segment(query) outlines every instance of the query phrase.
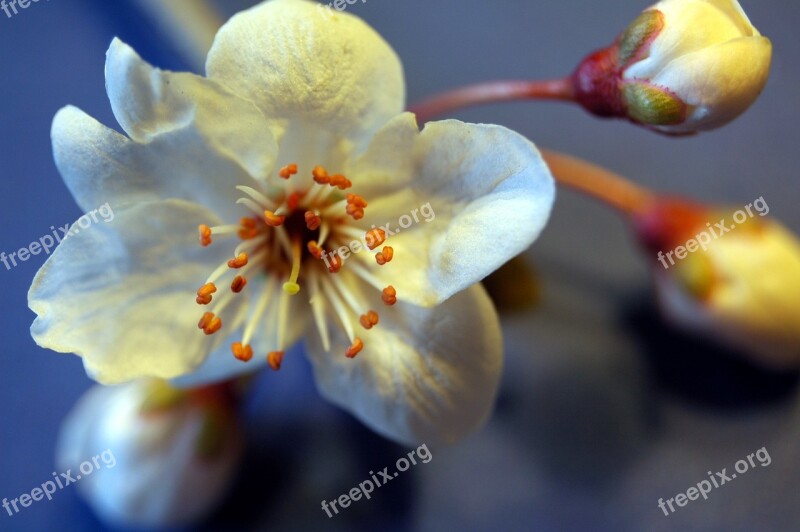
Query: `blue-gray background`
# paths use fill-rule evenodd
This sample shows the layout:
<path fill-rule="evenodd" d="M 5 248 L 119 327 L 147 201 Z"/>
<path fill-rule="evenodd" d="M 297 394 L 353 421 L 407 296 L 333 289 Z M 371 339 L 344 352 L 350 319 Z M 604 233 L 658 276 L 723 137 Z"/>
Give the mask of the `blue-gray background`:
<path fill-rule="evenodd" d="M 433 449 L 433 458 L 330 521 L 319 508 L 320 499 L 331 499 L 367 477 L 367 471 L 393 464 L 404 450 L 376 436 L 316 396 L 307 364 L 298 358 L 278 375 L 264 375 L 248 407 L 251 447 L 238 488 L 207 528 L 212 529 L 347 529 L 353 527 L 431 530 L 797 530 L 800 513 L 800 416 L 796 374 L 771 374 L 740 362 L 714 346 L 690 339 L 662 325 L 654 314 L 646 263 L 630 240 L 626 225 L 613 212 L 568 192 L 562 192 L 549 228 L 525 259 L 536 268 L 543 288 L 541 305 L 521 313 L 503 312 L 507 365 L 497 411 L 487 429 L 454 448 Z M 740 207 L 763 195 L 775 217 L 800 233 L 800 192 L 797 187 L 800 66 L 800 4 L 787 0 L 746 0 L 742 3 L 756 26 L 773 40 L 775 52 L 771 79 L 760 101 L 742 118 L 722 131 L 682 140 L 661 138 L 625 124 L 598 121 L 566 105 L 526 103 L 487 107 L 458 114 L 467 121 L 500 123 L 521 132 L 541 145 L 585 157 L 654 187 Z M 59 107 L 74 103 L 108 125 L 115 125 L 104 91 L 104 52 L 114 34 L 133 45 L 146 59 L 164 68 L 187 69 L 176 49 L 153 30 L 151 21 L 126 1 L 56 0 L 34 4 L 10 20 L 0 13 L 0 229 L 0 250 L 11 252 L 81 215 L 54 168 L 49 143 L 50 120 Z M 369 21 L 395 47 L 405 63 L 410 101 L 461 84 L 499 78 L 547 78 L 565 75 L 587 51 L 608 43 L 647 3 L 631 0 L 493 0 L 368 0 L 349 9 Z M 40 350 L 27 333 L 33 317 L 26 304 L 26 289 L 45 257 L 37 256 L 10 271 L 0 268 L 3 347 L 0 368 L 0 497 L 14 498 L 47 480 L 54 469 L 53 451 L 59 423 L 82 392 L 91 385 L 77 358 Z M 0 530 L 102 529 L 70 487 L 12 517 L 0 512 Z M 748 473 L 666 518 L 656 506 L 659 497 L 671 497 L 765 445 L 773 464 Z M 219 2 L 230 14 L 247 2 Z"/>

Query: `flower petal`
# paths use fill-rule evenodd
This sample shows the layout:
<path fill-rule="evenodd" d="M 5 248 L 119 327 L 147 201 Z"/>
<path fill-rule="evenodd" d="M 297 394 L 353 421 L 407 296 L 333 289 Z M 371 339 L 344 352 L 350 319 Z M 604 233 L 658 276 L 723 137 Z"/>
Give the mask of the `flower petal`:
<path fill-rule="evenodd" d="M 747 110 L 763 89 L 769 77 L 772 49 L 771 41 L 764 37 L 741 37 L 731 41 L 675 59 L 653 80 L 654 84 L 667 87 L 691 106 L 695 107 L 690 118 L 686 122 L 686 130 L 696 130 L 700 124 L 707 129 L 722 125 Z M 670 126 L 670 131 L 681 131 L 681 126 Z"/>
<path fill-rule="evenodd" d="M 28 295 L 29 306 L 38 315 L 31 328 L 33 339 L 42 347 L 81 356 L 88 373 L 99 382 L 106 384 L 118 383 L 145 376 L 172 378 L 190 371 L 199 365 L 221 340 L 222 334 L 209 338 L 198 330 L 197 323 L 204 310 L 194 302 L 194 293 L 214 268 L 225 259 L 223 246 L 202 249 L 197 242 L 197 224 L 215 222 L 214 214 L 203 208 L 177 199 L 163 202 L 141 204 L 117 212 L 110 222 L 79 229 L 63 241 L 36 275 Z M 234 331 L 238 325 L 234 317 L 224 326 Z"/>
<path fill-rule="evenodd" d="M 162 136 L 148 144 L 139 144 L 101 124 L 79 109 L 66 106 L 55 115 L 51 132 L 55 162 L 66 184 L 80 207 L 87 212 L 108 201 L 116 209 L 133 204 L 177 197 L 209 208 L 229 222 L 237 220 L 243 210 L 234 202 L 240 195 L 234 187 L 239 184 L 255 186 L 255 182 L 238 165 L 218 156 L 206 144 L 171 134 Z"/>
<path fill-rule="evenodd" d="M 366 228 L 388 224 L 387 243 L 396 250 L 392 262 L 374 271 L 379 280 L 396 287 L 400 299 L 426 306 L 437 304 L 480 280 L 531 245 L 547 223 L 555 196 L 555 186 L 551 174 L 534 145 L 520 135 L 500 126 L 467 124 L 453 120 L 430 123 L 419 133 L 413 115 L 403 113 L 379 132 L 367 153 L 356 164 L 352 173 L 355 190 L 370 202 L 363 224 Z"/>
<path fill-rule="evenodd" d="M 343 353 L 325 352 L 317 335 L 310 335 L 308 349 L 314 368 L 317 385 L 325 397 L 353 414 L 374 430 L 392 439 L 409 444 L 446 442 L 451 443 L 479 429 L 487 419 L 493 407 L 502 367 L 502 337 L 496 312 L 483 288 L 477 285 L 456 295 L 446 303 L 431 310 L 401 303 L 381 313 L 381 321 L 376 327 L 359 335 L 364 341 L 364 349 L 353 359 L 346 358 Z M 333 332 L 333 344 L 347 344 L 342 332 Z"/>
<path fill-rule="evenodd" d="M 132 139 L 139 143 L 150 143 L 162 137 L 185 150 L 198 144 L 222 157 L 239 165 L 255 178 L 264 178 L 274 169 L 277 147 L 265 118 L 254 104 L 236 96 L 213 81 L 188 73 L 178 73 L 162 71 L 143 61 L 130 46 L 115 38 L 108 50 L 105 70 L 107 90 L 113 111 L 119 123 Z"/>
<path fill-rule="evenodd" d="M 404 108 L 405 90 L 401 63 L 391 47 L 363 21 L 349 14 L 333 12 L 316 3 L 303 0 L 275 0 L 262 3 L 231 18 L 220 30 L 209 53 L 206 68 L 209 77 L 255 103 L 268 118 L 304 122 L 355 141 L 369 135 Z"/>

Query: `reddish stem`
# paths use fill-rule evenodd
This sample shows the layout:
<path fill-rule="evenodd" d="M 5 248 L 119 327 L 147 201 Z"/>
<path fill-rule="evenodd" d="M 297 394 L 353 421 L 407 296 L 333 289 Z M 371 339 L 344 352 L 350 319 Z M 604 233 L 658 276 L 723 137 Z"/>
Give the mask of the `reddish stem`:
<path fill-rule="evenodd" d="M 654 204 L 656 197 L 653 193 L 633 183 L 621 176 L 598 166 L 570 156 L 551 151 L 542 150 L 542 154 L 557 182 L 562 185 L 572 188 L 601 201 L 631 216 L 637 216 L 646 213 Z"/>
<path fill-rule="evenodd" d="M 419 123 L 427 122 L 433 118 L 462 108 L 484 104 L 504 102 L 519 100 L 549 100 L 574 101 L 575 97 L 572 79 L 546 81 L 496 81 L 472 85 L 442 93 L 409 108 L 410 111 L 416 114 Z"/>

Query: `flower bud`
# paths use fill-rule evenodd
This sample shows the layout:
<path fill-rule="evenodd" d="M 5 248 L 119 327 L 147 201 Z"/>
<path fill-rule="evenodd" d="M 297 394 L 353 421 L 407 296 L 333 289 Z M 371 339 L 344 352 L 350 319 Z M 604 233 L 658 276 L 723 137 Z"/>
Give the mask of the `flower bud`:
<path fill-rule="evenodd" d="M 149 527 L 182 526 L 197 522 L 214 509 L 229 488 L 242 456 L 243 438 L 232 409 L 232 402 L 224 386 L 185 391 L 173 389 L 163 381 L 138 381 L 116 387 L 95 386 L 83 396 L 65 421 L 61 431 L 57 452 L 57 462 L 62 471 L 79 471 L 79 465 L 104 452 L 114 457 L 113 467 L 103 462 L 89 475 L 83 475 L 76 485 L 82 495 L 98 516 L 109 525 L 123 527 Z"/>
<path fill-rule="evenodd" d="M 772 220 L 756 218 L 752 208 L 731 213 L 677 200 L 663 200 L 636 220 L 637 228 L 644 244 L 653 254 L 656 286 L 662 311 L 673 323 L 685 329 L 717 339 L 765 366 L 780 368 L 800 368 L 800 242 L 791 232 Z M 754 205 L 764 207 L 757 212 L 761 217 L 769 211 L 762 197 Z"/>
<path fill-rule="evenodd" d="M 743 113 L 757 98 L 766 84 L 771 62 L 771 42 L 752 25 L 737 0 L 663 0 L 643 12 L 618 38 L 614 44 L 587 57 L 572 76 L 577 101 L 592 113 L 606 117 L 620 117 L 667 134 L 690 134 L 723 126 Z"/>

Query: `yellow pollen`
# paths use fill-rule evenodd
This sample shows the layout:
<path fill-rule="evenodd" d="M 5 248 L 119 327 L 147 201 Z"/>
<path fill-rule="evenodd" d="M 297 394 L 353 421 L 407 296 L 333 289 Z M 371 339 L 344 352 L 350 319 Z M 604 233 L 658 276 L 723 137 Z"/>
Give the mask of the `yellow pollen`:
<path fill-rule="evenodd" d="M 365 236 L 365 239 L 370 250 L 373 250 L 385 242 L 386 238 L 386 232 L 378 227 L 367 232 Z"/>
<path fill-rule="evenodd" d="M 279 176 L 284 179 L 289 179 L 293 175 L 298 174 L 298 165 L 293 163 L 283 167 L 279 172 Z"/>
<path fill-rule="evenodd" d="M 231 345 L 231 349 L 233 354 L 235 358 L 241 361 L 246 362 L 250 361 L 253 357 L 253 353 L 252 348 L 248 345 L 244 345 L 240 342 L 236 342 Z"/>
<path fill-rule="evenodd" d="M 295 239 L 292 244 L 293 263 L 290 278 L 288 282 L 284 283 L 283 290 L 290 295 L 295 295 L 300 292 L 300 287 L 297 283 L 299 275 L 301 263 L 301 245 L 300 240 Z"/>
<path fill-rule="evenodd" d="M 227 264 L 229 268 L 238 269 L 244 267 L 248 262 L 248 256 L 246 252 L 241 252 L 236 258 L 229 260 Z"/>
<path fill-rule="evenodd" d="M 277 227 L 281 226 L 284 222 L 286 217 L 277 215 L 273 211 L 264 210 L 264 217 L 265 221 L 269 226 L 273 227 Z"/>
<path fill-rule="evenodd" d="M 199 240 L 202 246 L 205 247 L 209 246 L 213 241 L 211 237 L 212 233 L 211 228 L 207 225 L 203 224 L 198 227 L 199 236 Z"/>
<path fill-rule="evenodd" d="M 364 346 L 363 341 L 359 338 L 355 338 L 353 344 L 347 349 L 345 353 L 347 358 L 353 358 L 362 350 Z"/>
<path fill-rule="evenodd" d="M 396 289 L 390 285 L 383 289 L 382 294 L 382 300 L 386 305 L 391 306 L 397 303 L 396 293 L 397 295 Z"/>
<path fill-rule="evenodd" d="M 271 369 L 275 371 L 280 371 L 284 356 L 284 351 L 275 351 L 268 353 L 267 358 L 268 364 Z"/>
<path fill-rule="evenodd" d="M 232 282 L 231 287 L 232 292 L 236 293 L 240 293 L 244 288 L 247 284 L 247 279 L 241 275 L 237 275 Z"/>

